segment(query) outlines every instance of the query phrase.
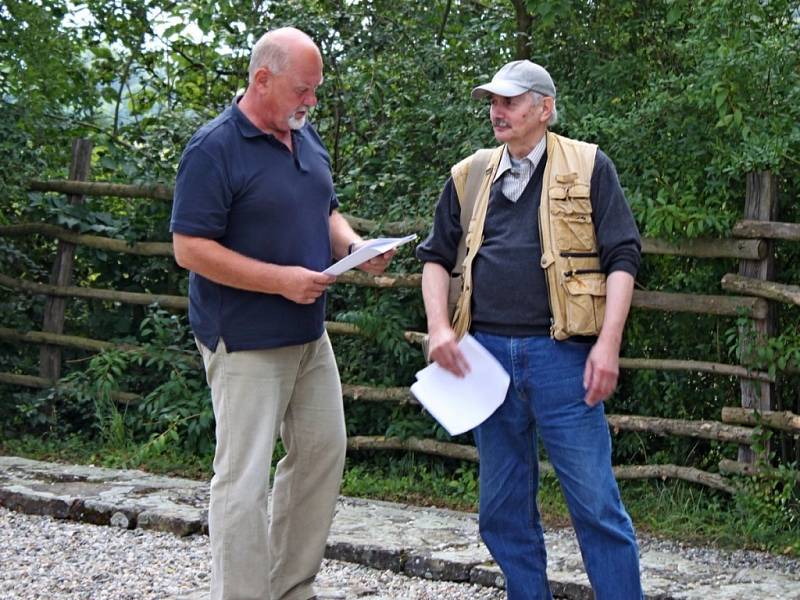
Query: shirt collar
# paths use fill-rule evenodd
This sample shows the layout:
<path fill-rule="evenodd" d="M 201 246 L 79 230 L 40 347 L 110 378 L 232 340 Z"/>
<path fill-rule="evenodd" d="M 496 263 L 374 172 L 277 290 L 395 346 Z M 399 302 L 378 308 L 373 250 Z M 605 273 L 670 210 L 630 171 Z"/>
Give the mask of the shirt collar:
<path fill-rule="evenodd" d="M 241 95 L 235 97 L 230 107 L 233 118 L 242 136 L 247 138 L 258 137 L 266 134 L 252 123 L 241 110 L 238 105 L 239 100 L 243 97 Z"/>
<path fill-rule="evenodd" d="M 262 131 L 251 122 L 238 106 L 238 102 L 242 97 L 241 95 L 234 98 L 230 108 L 234 120 L 241 135 L 246 138 L 252 138 L 264 136 L 271 139 L 272 143 L 279 144 L 285 148 L 283 144 L 277 140 L 273 134 Z M 303 131 L 308 125 L 307 123 L 301 130 L 291 130 L 293 150 L 293 155 L 299 169 L 304 172 L 309 171 L 301 157 L 301 148 L 303 144 Z"/>
<path fill-rule="evenodd" d="M 531 172 L 535 171 L 538 164 L 544 154 L 546 147 L 546 134 L 535 147 L 530 152 L 525 158 L 531 161 L 533 167 Z M 500 179 L 504 173 L 512 168 L 511 158 L 508 149 L 507 145 L 503 148 L 503 153 L 492 183 L 493 183 Z"/>
<path fill-rule="evenodd" d="M 247 117 L 239 107 L 238 103 L 243 96 L 240 95 L 235 97 L 231 105 L 231 112 L 239 130 L 242 136 L 250 138 L 254 137 L 265 136 L 275 138 L 273 134 L 263 131 L 254 125 Z M 292 143 L 296 144 L 302 130 L 291 130 L 292 139 Z"/>

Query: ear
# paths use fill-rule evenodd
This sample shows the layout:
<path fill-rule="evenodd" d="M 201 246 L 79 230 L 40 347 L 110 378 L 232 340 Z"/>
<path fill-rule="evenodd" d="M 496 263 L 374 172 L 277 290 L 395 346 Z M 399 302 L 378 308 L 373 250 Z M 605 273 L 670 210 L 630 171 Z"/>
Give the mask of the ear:
<path fill-rule="evenodd" d="M 546 96 L 542 98 L 542 111 L 539 118 L 540 122 L 547 123 L 553 114 L 554 98 Z"/>
<path fill-rule="evenodd" d="M 259 68 L 255 71 L 254 78 L 254 82 L 256 86 L 262 89 L 267 87 L 271 81 L 273 76 L 271 72 L 267 67 L 264 66 Z"/>

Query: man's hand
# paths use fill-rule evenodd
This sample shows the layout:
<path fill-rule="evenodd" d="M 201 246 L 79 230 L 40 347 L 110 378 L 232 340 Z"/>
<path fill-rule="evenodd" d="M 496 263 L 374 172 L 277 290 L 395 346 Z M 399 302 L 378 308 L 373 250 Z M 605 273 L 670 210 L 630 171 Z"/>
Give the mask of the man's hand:
<path fill-rule="evenodd" d="M 619 373 L 619 344 L 604 340 L 601 336 L 593 346 L 588 356 L 584 371 L 583 384 L 586 391 L 585 401 L 587 405 L 593 406 L 606 399 L 612 394 L 616 387 Z"/>
<path fill-rule="evenodd" d="M 382 274 L 397 251 L 392 249 L 365 262 L 358 266 L 357 268 L 366 272 L 372 275 L 378 275 Z M 357 250 L 364 241 L 354 244 L 353 251 Z"/>
<path fill-rule="evenodd" d="M 599 336 L 587 359 L 583 381 L 586 392 L 585 401 L 589 406 L 593 406 L 609 397 L 616 387 L 619 373 L 619 359 L 623 330 L 632 299 L 634 280 L 632 275 L 624 271 L 614 271 L 607 276 L 606 310 L 603 325 Z"/>
<path fill-rule="evenodd" d="M 437 363 L 443 368 L 452 373 L 458 377 L 464 377 L 470 370 L 469 364 L 458 346 L 458 339 L 453 329 L 449 327 L 444 327 L 430 333 L 429 342 L 429 358 Z"/>
<path fill-rule="evenodd" d="M 324 293 L 328 286 L 335 282 L 336 278 L 333 276 L 310 270 L 302 267 L 292 266 L 282 267 L 283 278 L 280 295 L 298 304 L 311 304 Z"/>

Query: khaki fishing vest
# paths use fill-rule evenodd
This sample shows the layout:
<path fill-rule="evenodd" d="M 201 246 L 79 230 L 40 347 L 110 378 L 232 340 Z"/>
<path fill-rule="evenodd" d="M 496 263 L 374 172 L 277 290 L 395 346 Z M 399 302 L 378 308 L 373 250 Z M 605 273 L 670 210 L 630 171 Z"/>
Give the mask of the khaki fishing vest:
<path fill-rule="evenodd" d="M 605 308 L 606 278 L 601 269 L 590 201 L 590 186 L 597 146 L 547 132 L 547 161 L 543 177 L 539 216 L 540 239 L 542 251 L 541 266 L 544 270 L 552 318 L 550 334 L 556 341 L 577 335 L 588 336 L 600 334 Z M 463 234 L 451 283 L 449 302 L 454 330 L 460 338 L 469 330 L 471 320 L 472 264 L 483 241 L 483 231 L 488 205 L 490 188 L 502 155 L 502 146 L 492 150 L 482 150 L 457 164 L 450 170 L 461 204 Z"/>

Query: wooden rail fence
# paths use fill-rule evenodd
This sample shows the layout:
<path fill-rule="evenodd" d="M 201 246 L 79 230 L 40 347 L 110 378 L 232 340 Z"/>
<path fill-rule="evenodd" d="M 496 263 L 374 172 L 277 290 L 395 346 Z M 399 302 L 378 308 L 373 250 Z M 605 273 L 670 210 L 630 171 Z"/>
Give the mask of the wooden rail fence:
<path fill-rule="evenodd" d="M 634 309 L 750 317 L 761 336 L 771 335 L 774 325 L 773 302 L 800 305 L 800 286 L 775 283 L 773 279 L 772 240 L 800 241 L 800 224 L 775 222 L 776 198 L 774 178 L 768 172 L 749 175 L 745 217 L 732 228 L 733 239 L 715 240 L 694 239 L 677 242 L 643 239 L 644 254 L 737 259 L 741 265 L 738 273 L 725 274 L 720 288 L 740 295 L 707 295 L 635 290 L 633 301 Z M 49 283 L 30 282 L 0 273 L 0 287 L 22 293 L 47 296 L 47 302 L 42 330 L 22 332 L 0 327 L 0 340 L 40 345 L 40 376 L 0 372 L 0 384 L 45 388 L 59 386 L 61 347 L 70 347 L 94 353 L 113 348 L 141 352 L 143 348 L 64 334 L 64 303 L 69 297 L 143 305 L 157 304 L 171 310 L 187 310 L 188 300 L 183 296 L 122 291 L 71 285 L 72 258 L 78 245 L 119 253 L 144 256 L 173 256 L 172 246 L 169 242 L 130 241 L 79 233 L 49 223 L 25 223 L 0 226 L 0 236 L 40 236 L 60 241 Z M 684 436 L 736 444 L 740 446 L 739 461 L 721 461 L 718 474 L 678 465 L 626 465 L 614 467 L 619 479 L 674 477 L 732 493 L 736 486 L 722 474 L 753 474 L 755 458 L 750 448 L 757 427 L 767 427 L 795 434 L 800 433 L 800 416 L 787 411 L 773 411 L 775 377 L 741 365 L 689 360 L 622 357 L 620 368 L 690 371 L 738 377 L 742 383 L 742 406 L 722 409 L 721 422 L 673 419 L 635 415 L 606 415 L 612 431 L 634 431 L 666 436 Z M 172 201 L 172 188 L 164 185 L 130 185 L 87 181 L 91 144 L 81 139 L 74 144 L 69 180 L 30 182 L 29 190 L 66 194 L 73 205 L 83 202 L 84 195 Z M 420 452 L 477 462 L 477 450 L 471 446 L 427 439 L 374 436 L 352 436 L 347 443 L 351 450 L 396 450 Z M 344 383 L 343 395 L 351 401 L 417 404 L 407 387 L 379 388 Z M 353 271 L 338 277 L 338 283 L 384 288 L 418 288 L 421 284 L 421 274 L 389 273 L 376 277 Z M 348 220 L 358 232 L 379 231 L 392 236 L 426 229 L 429 224 L 420 220 L 382 223 L 347 215 Z M 326 329 L 333 335 L 363 335 L 356 325 L 326 321 Z M 136 403 L 141 397 L 120 391 L 113 397 L 120 403 Z M 404 331 L 404 339 L 410 343 L 419 343 L 424 332 Z M 799 374 L 800 365 L 794 365 L 786 371 Z M 541 466 L 546 471 L 552 469 L 545 463 Z"/>

